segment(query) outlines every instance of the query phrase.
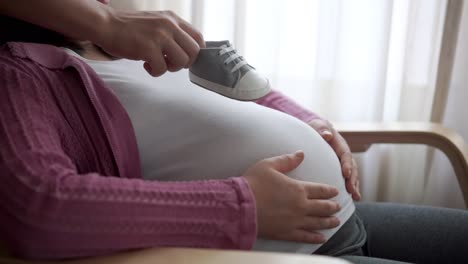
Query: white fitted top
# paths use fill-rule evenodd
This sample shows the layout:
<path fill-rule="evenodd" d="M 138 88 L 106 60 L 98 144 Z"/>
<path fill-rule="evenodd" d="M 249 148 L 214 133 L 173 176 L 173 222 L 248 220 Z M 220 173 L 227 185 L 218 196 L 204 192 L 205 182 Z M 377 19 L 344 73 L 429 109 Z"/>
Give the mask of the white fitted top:
<path fill-rule="evenodd" d="M 299 180 L 329 184 L 338 188 L 340 194 L 335 198 L 341 205 L 342 209 L 336 214 L 342 226 L 355 210 L 351 197 L 346 191 L 339 161 L 335 153 L 316 131 L 302 121 L 281 112 L 249 102 L 243 102 L 232 100 L 201 88 L 191 83 L 186 69 L 175 73 L 166 73 L 161 77 L 153 78 L 143 69 L 142 62 L 126 60 L 104 61 L 93 61 L 79 57 L 91 66 L 118 97 L 129 114 L 135 131 L 142 164 L 143 175 L 145 179 L 168 181 L 184 181 L 206 179 L 218 179 L 239 176 L 250 166 L 263 159 L 302 150 L 305 154 L 305 159 L 302 164 L 287 175 Z M 253 250 L 289 252 L 313 253 L 320 245 L 258 239 Z M 328 240 L 340 227 L 321 231 Z M 80 57 L 71 50 L 66 50 L 71 54 Z"/>

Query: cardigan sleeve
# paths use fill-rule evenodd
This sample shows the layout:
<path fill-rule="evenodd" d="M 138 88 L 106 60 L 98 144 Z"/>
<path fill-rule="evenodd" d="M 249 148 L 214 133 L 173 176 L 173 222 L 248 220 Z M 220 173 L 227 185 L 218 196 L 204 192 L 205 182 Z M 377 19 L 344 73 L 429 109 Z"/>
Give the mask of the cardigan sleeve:
<path fill-rule="evenodd" d="M 264 97 L 256 101 L 256 103 L 261 105 L 267 107 L 280 111 L 295 117 L 307 123 L 315 119 L 321 119 L 321 117 L 309 110 L 299 104 L 289 97 L 276 90 L 274 90 Z"/>
<path fill-rule="evenodd" d="M 60 133 L 51 121 L 48 112 L 52 110 L 31 91 L 43 88 L 27 73 L 5 65 L 0 65 L 0 180 L 0 230 L 1 238 L 15 255 L 27 258 L 42 259 L 56 259 L 102 255 L 123 250 L 167 246 L 217 248 L 250 249 L 256 238 L 256 227 L 255 202 L 251 191 L 243 176 L 223 180 L 214 180 L 187 182 L 162 182 L 106 176 L 91 172 L 79 174 L 76 165 L 62 148 Z"/>

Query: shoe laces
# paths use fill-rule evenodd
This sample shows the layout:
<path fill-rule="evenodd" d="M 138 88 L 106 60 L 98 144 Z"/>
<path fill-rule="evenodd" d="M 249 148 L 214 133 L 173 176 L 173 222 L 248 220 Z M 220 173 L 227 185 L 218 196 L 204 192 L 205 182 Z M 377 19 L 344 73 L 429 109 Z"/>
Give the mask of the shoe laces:
<path fill-rule="evenodd" d="M 227 53 L 232 52 L 224 61 L 224 64 L 227 65 L 232 62 L 234 62 L 235 63 L 233 68 L 231 69 L 231 73 L 233 73 L 239 70 L 243 66 L 248 64 L 242 56 L 238 55 L 235 49 L 231 46 L 226 45 L 222 45 L 218 54 L 220 56 L 221 56 Z"/>

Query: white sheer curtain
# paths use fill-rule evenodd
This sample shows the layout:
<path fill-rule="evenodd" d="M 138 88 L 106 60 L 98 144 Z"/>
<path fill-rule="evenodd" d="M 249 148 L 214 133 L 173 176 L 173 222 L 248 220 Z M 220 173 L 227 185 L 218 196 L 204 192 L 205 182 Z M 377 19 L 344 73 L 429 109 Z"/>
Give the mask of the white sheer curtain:
<path fill-rule="evenodd" d="M 115 6 L 123 8 L 136 8 L 150 10 L 172 9 L 191 22 L 203 32 L 206 40 L 229 39 L 247 60 L 270 79 L 275 87 L 321 115 L 333 121 L 429 121 L 430 115 L 446 4 L 446 0 L 251 0 L 131 0 L 113 0 Z M 368 153 L 358 155 L 363 183 L 363 193 L 366 200 L 389 200 L 398 202 L 417 203 L 427 203 L 426 148 L 419 146 L 375 146 Z M 464 206 L 462 201 L 450 202 L 444 199 L 431 199 L 431 204 L 455 207 Z"/>
<path fill-rule="evenodd" d="M 468 47 L 468 3 L 465 1 L 462 14 L 460 32 L 458 40 L 452 77 L 447 104 L 443 121 L 446 126 L 452 128 L 462 135 L 467 142 L 468 140 L 468 120 L 466 98 L 468 98 L 468 49 L 465 47 Z M 427 189 L 425 193 L 424 202 L 431 204 L 438 204 L 456 207 L 463 208 L 462 197 L 456 182 L 452 180 L 455 176 L 448 160 L 442 153 L 438 152 L 435 156 L 431 168 Z"/>

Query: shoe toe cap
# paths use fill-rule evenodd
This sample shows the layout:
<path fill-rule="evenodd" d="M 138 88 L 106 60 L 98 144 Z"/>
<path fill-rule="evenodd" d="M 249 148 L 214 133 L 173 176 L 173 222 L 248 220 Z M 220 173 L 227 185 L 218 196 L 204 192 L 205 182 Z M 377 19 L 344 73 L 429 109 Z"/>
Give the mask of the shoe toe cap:
<path fill-rule="evenodd" d="M 270 85 L 268 79 L 267 79 L 259 74 L 254 70 L 250 70 L 252 71 L 247 72 L 239 81 L 236 86 L 236 90 L 243 93 L 247 92 L 251 92 L 253 94 L 263 94 L 263 95 L 267 93 L 271 90 Z"/>

